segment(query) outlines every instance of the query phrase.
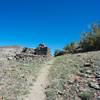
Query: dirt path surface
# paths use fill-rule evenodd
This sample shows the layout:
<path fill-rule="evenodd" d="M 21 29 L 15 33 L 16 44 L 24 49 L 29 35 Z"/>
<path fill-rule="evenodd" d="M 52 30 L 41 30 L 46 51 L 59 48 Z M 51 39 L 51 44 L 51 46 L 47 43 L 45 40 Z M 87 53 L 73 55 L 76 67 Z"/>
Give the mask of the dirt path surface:
<path fill-rule="evenodd" d="M 48 78 L 49 69 L 52 65 L 54 60 L 50 60 L 52 61 L 48 61 L 42 68 L 37 78 L 35 84 L 34 82 L 34 86 L 33 86 L 31 91 L 30 92 L 30 93 L 26 99 L 24 100 L 46 100 L 45 89 L 47 85 L 48 81 L 47 76 Z"/>

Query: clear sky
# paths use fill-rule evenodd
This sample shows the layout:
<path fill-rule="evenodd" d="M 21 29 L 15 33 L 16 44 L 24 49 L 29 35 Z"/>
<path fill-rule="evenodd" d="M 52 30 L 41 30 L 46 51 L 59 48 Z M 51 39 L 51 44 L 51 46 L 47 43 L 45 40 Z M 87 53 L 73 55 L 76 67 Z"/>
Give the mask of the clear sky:
<path fill-rule="evenodd" d="M 80 32 L 85 31 L 88 27 L 89 29 L 90 24 L 95 21 L 99 21 L 100 19 L 100 0 L 0 0 L 0 45 L 19 45 L 32 47 L 36 47 L 38 44 L 39 43 L 43 42 L 44 43 L 49 47 L 51 48 L 52 52 L 53 52 L 55 48 L 63 48 L 63 46 L 71 41 L 79 40 L 80 36 Z"/>

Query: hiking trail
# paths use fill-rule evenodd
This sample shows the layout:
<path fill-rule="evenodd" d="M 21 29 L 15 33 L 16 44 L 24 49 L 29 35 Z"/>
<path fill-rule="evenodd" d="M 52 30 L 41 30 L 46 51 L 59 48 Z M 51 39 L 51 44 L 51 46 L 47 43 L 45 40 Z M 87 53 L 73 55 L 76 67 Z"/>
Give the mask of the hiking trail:
<path fill-rule="evenodd" d="M 24 99 L 26 100 L 46 100 L 45 89 L 46 88 L 48 83 L 48 79 L 46 78 L 48 78 L 49 70 L 52 65 L 54 61 L 54 59 L 49 61 L 45 64 L 44 65 L 41 69 L 37 77 L 36 81 L 33 86 L 31 90 L 29 95 Z"/>

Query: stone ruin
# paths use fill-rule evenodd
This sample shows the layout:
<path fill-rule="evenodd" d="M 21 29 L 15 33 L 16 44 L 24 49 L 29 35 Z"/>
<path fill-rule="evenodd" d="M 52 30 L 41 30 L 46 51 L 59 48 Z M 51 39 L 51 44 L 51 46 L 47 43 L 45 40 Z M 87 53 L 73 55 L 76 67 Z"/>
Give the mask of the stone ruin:
<path fill-rule="evenodd" d="M 27 62 L 33 61 L 37 59 L 38 60 L 42 60 L 40 61 L 44 60 L 48 60 L 50 57 L 51 59 L 50 50 L 48 47 L 43 44 L 39 44 L 37 48 L 33 49 L 35 48 L 28 48 L 26 47 L 22 48 L 24 47 L 14 46 L 6 46 L 0 47 L 0 62 L 1 60 L 4 61 L 17 61 L 15 60 L 20 61 L 27 61 L 25 62 L 29 61 Z"/>
<path fill-rule="evenodd" d="M 33 49 L 34 48 L 26 48 L 28 47 L 23 48 L 21 52 L 20 53 L 15 55 L 15 59 L 18 60 L 27 61 L 31 61 L 36 59 L 45 60 L 50 59 L 51 55 L 50 53 L 50 49 L 43 44 L 39 44 L 37 48 Z"/>
<path fill-rule="evenodd" d="M 39 46 L 33 51 L 35 51 L 35 55 L 41 55 L 50 56 L 50 49 L 43 44 L 39 44 Z"/>

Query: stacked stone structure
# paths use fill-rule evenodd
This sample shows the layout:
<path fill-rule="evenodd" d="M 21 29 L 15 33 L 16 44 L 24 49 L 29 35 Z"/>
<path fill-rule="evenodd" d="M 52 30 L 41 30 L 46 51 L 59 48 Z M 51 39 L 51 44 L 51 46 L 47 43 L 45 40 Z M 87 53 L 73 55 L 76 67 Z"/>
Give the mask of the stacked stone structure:
<path fill-rule="evenodd" d="M 38 55 L 50 56 L 50 49 L 43 44 L 39 44 L 39 45 L 35 50 L 35 54 Z"/>
<path fill-rule="evenodd" d="M 32 61 L 36 59 L 38 60 L 41 59 L 39 60 L 44 60 L 45 58 L 45 60 L 50 58 L 51 57 L 50 53 L 50 49 L 43 44 L 39 44 L 37 48 L 33 49 L 35 48 L 28 48 L 26 47 L 22 48 L 24 47 L 14 46 L 10 46 L 0 47 L 0 60 L 4 59 L 7 60 L 13 60 L 28 61 Z"/>
<path fill-rule="evenodd" d="M 23 61 L 27 60 L 30 61 L 36 59 L 41 59 L 41 60 L 45 59 L 49 59 L 51 57 L 50 50 L 50 49 L 43 44 L 39 44 L 37 48 L 36 49 L 30 48 L 26 48 L 26 47 L 22 49 L 22 51 L 18 54 L 16 54 L 15 58 L 18 60 L 23 60 Z"/>

